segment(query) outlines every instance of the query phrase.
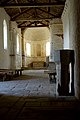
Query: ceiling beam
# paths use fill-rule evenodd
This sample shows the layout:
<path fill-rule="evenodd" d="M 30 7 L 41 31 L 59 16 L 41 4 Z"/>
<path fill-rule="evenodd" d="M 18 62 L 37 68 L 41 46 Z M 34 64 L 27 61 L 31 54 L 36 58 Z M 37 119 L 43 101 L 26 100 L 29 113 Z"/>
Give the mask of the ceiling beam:
<path fill-rule="evenodd" d="M 35 23 L 35 21 L 33 22 L 28 23 L 30 24 L 24 25 L 27 27 L 28 27 Z M 18 27 L 24 27 L 24 26 L 18 25 Z"/>
<path fill-rule="evenodd" d="M 18 23 L 18 26 L 20 26 L 28 22 L 32 23 L 29 21 L 23 21 L 22 23 Z"/>
<path fill-rule="evenodd" d="M 36 8 L 39 10 L 50 15 L 54 17 L 57 17 L 55 15 L 51 13 L 40 8 Z"/>
<path fill-rule="evenodd" d="M 34 27 L 38 26 L 36 27 L 41 26 L 39 27 L 44 26 L 49 26 L 49 24 L 46 24 L 41 21 L 35 21 L 31 22 L 28 24 L 24 26 L 25 25 L 21 25 L 27 23 L 25 22 L 24 22 L 18 25 L 19 28 L 26 27 L 31 27 L 36 26 Z M 37 25 L 40 23 L 42 25 Z M 32 25 L 33 24 L 35 25 Z"/>
<path fill-rule="evenodd" d="M 53 3 L 55 2 L 51 3 L 52 2 L 48 3 L 9 3 L 1 4 L 0 2 L 0 7 L 7 8 L 19 8 L 17 7 L 21 8 L 32 7 L 47 7 L 60 6 L 64 6 L 65 3 L 63 2 L 59 3 L 61 2 L 57 3 L 59 2 Z"/>
<path fill-rule="evenodd" d="M 45 26 L 45 25 L 49 25 L 47 24 L 46 24 L 41 21 L 39 21 L 39 23 Z"/>
<path fill-rule="evenodd" d="M 24 26 L 28 27 L 29 27 L 33 24 L 35 24 L 35 26 L 42 26 L 37 24 L 39 24 L 39 23 L 45 26 L 48 26 L 48 24 L 45 24 L 41 21 L 33 21 L 35 22 L 30 22 L 30 23 Z M 21 24 L 19 24 L 18 27 L 22 27 L 25 25 L 21 25 L 26 23 L 23 23 Z"/>
<path fill-rule="evenodd" d="M 25 28 L 30 27 L 28 28 L 33 27 L 49 27 L 49 25 L 39 25 L 35 26 L 22 26 L 18 28 Z"/>
<path fill-rule="evenodd" d="M 43 18 L 39 17 L 40 18 L 28 18 L 20 19 L 16 19 L 16 22 L 27 21 L 39 21 L 46 20 L 50 20 L 54 18 L 52 17 L 48 18 L 48 17 Z M 55 17 L 58 18 L 60 17 Z"/>
<path fill-rule="evenodd" d="M 16 20 L 16 22 L 20 22 L 31 21 L 40 21 L 45 20 L 49 21 L 50 19 L 49 18 L 43 19 L 39 19 L 41 18 L 37 19 L 26 19 L 20 20 L 22 19 Z"/>

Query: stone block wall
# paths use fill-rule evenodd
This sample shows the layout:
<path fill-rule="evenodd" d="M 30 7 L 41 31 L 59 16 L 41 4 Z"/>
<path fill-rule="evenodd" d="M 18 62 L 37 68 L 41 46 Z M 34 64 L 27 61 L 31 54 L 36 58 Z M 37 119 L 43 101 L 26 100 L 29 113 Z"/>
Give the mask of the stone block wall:
<path fill-rule="evenodd" d="M 58 50 L 63 49 L 63 25 L 61 19 L 57 18 L 59 19 L 56 18 L 54 20 L 53 18 L 50 22 L 50 61 L 53 61 L 54 57 L 54 50 Z"/>
<path fill-rule="evenodd" d="M 58 19 L 54 18 L 56 19 L 52 19 L 50 22 L 50 36 L 51 34 L 50 39 L 51 37 L 50 41 L 51 39 L 51 44 L 54 44 L 52 46 L 53 48 L 51 49 L 56 50 L 63 49 L 63 27 L 62 20 L 57 18 Z"/>
<path fill-rule="evenodd" d="M 64 28 L 64 48 L 66 48 L 66 47 L 74 50 L 75 54 L 74 61 L 75 59 L 74 67 L 75 65 L 74 70 L 74 80 L 75 92 L 75 96 L 78 98 L 80 98 L 80 71 L 79 73 L 80 69 L 80 48 L 79 50 L 80 46 L 80 1 L 78 0 L 74 1 L 76 0 L 66 0 L 65 7 L 62 15 L 62 19 Z M 68 43 L 67 45 L 67 40 L 69 40 Z M 66 45 L 68 46 L 65 46 Z"/>

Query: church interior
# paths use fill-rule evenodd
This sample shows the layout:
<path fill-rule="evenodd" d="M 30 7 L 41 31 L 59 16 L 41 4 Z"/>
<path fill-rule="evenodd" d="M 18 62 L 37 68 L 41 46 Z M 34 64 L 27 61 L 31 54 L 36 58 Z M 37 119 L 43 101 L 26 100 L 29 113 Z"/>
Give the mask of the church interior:
<path fill-rule="evenodd" d="M 80 118 L 80 72 L 80 39 L 80 17 L 79 13 L 80 9 L 80 1 L 78 0 L 21 0 L 0 0 L 0 12 L 1 16 L 0 17 L 0 116 L 1 120 L 48 120 L 52 119 L 57 120 L 61 119 L 62 120 L 74 120 Z"/>

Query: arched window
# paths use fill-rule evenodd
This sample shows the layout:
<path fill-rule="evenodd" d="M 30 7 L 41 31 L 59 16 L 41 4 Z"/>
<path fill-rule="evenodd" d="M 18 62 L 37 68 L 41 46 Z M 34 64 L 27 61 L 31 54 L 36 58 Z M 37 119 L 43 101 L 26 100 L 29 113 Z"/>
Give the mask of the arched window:
<path fill-rule="evenodd" d="M 26 52 L 27 56 L 31 56 L 31 48 L 30 43 L 26 43 Z"/>
<path fill-rule="evenodd" d="M 7 49 L 7 24 L 5 19 L 4 18 L 3 25 L 3 37 L 4 45 L 4 49 Z"/>
<path fill-rule="evenodd" d="M 17 54 L 19 54 L 20 45 L 19 44 L 19 35 L 17 33 Z"/>
<path fill-rule="evenodd" d="M 50 54 L 50 42 L 47 42 L 46 45 L 46 56 L 49 56 Z"/>

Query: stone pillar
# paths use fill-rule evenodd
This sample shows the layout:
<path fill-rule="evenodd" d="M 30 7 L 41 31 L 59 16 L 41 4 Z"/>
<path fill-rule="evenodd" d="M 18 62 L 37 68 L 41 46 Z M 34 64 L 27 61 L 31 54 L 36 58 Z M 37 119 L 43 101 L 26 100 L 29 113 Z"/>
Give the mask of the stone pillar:
<path fill-rule="evenodd" d="M 22 67 L 25 67 L 26 66 L 25 63 L 26 65 L 25 60 L 25 51 L 24 48 L 25 50 L 24 43 L 25 45 L 24 40 L 24 33 L 23 35 L 24 31 L 24 30 L 21 31 L 22 37 Z"/>
<path fill-rule="evenodd" d="M 54 19 L 50 21 L 50 61 L 53 61 L 54 57 L 54 53 L 53 55 L 54 50 L 58 50 L 63 48 L 63 27 L 61 19 Z"/>
<path fill-rule="evenodd" d="M 11 22 L 10 27 L 10 67 L 11 69 L 15 69 L 16 67 L 16 36 L 17 34 L 15 28 L 15 24 L 14 26 L 15 22 Z"/>
<path fill-rule="evenodd" d="M 53 42 L 53 35 L 52 24 L 52 20 L 50 23 L 50 56 L 49 61 L 52 61 L 53 57 L 53 49 L 54 51 L 53 47 L 54 49 Z"/>

